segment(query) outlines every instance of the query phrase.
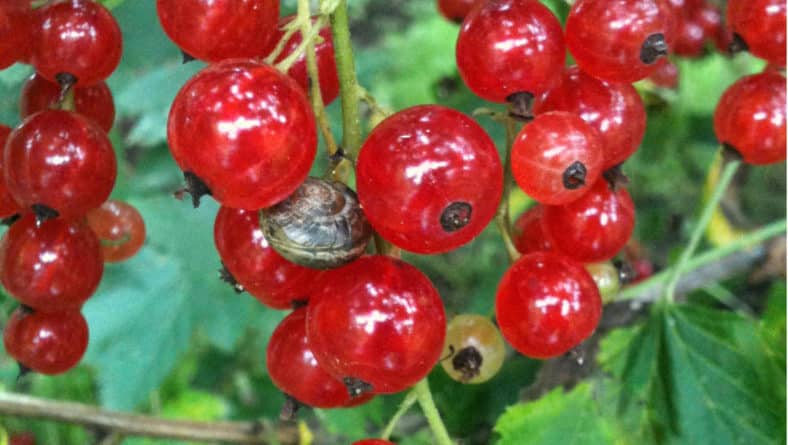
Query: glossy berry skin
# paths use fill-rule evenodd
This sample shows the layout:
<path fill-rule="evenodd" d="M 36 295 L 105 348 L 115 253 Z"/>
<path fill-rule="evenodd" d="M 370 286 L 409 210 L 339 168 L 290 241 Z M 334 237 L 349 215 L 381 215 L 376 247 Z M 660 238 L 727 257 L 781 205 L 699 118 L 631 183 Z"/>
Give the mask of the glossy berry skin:
<path fill-rule="evenodd" d="M 749 51 L 756 56 L 783 67 L 786 65 L 786 2 L 781 0 L 729 0 L 727 11 L 727 23 L 731 30 L 745 42 Z"/>
<path fill-rule="evenodd" d="M 552 12 L 536 0 L 489 0 L 471 11 L 462 24 L 456 47 L 456 60 L 460 75 L 469 89 L 482 98 L 492 102 L 506 103 L 508 96 L 517 93 L 529 93 L 536 96 L 551 88 L 558 80 L 564 63 L 565 51 L 563 32 L 559 22 Z"/>
<path fill-rule="evenodd" d="M 238 58 L 263 57 L 269 53 L 277 43 L 275 38 L 280 9 L 279 0 L 156 0 L 158 16 L 163 29 L 170 39 L 190 56 L 208 62 L 217 62 L 225 59 Z"/>
<path fill-rule="evenodd" d="M 663 58 L 656 64 L 658 65 L 656 69 L 648 78 L 652 83 L 661 88 L 674 89 L 674 90 L 678 88 L 680 75 L 678 67 L 667 58 Z"/>
<path fill-rule="evenodd" d="M 20 206 L 28 208 L 38 203 L 57 211 L 60 216 L 69 218 L 82 216 L 92 209 L 99 207 L 108 197 L 115 183 L 117 168 L 115 153 L 106 133 L 93 121 L 76 113 L 59 110 L 45 110 L 28 117 L 10 135 L 4 150 L 5 181 L 11 195 Z"/>
<path fill-rule="evenodd" d="M 440 357 L 444 342 L 446 326 L 444 307 L 439 295 L 426 276 L 413 266 L 395 258 L 384 256 L 367 256 L 340 268 L 327 271 L 320 281 L 307 309 L 307 335 L 314 354 L 321 366 L 334 376 L 340 378 L 351 377 L 370 384 L 374 393 L 383 394 L 395 393 L 412 386 L 428 374 Z"/>
<path fill-rule="evenodd" d="M 316 154 L 317 140 L 315 120 L 307 97 L 295 81 L 270 66 L 250 60 L 231 60 L 207 67 L 185 84 L 176 97 L 170 111 L 168 123 L 168 137 L 171 153 L 182 170 L 196 174 L 210 189 L 215 199 L 225 206 L 247 209 L 259 209 L 273 205 L 290 195 L 306 178 Z"/>
<path fill-rule="evenodd" d="M 610 168 L 623 162 L 636 151 L 644 136 L 646 125 L 646 114 L 642 100 L 636 90 L 629 84 L 608 82 L 597 79 L 583 72 L 576 65 L 565 69 L 560 83 L 535 102 L 534 113 L 538 115 L 550 111 L 563 111 L 576 114 L 598 131 L 604 154 L 604 169 Z"/>
<path fill-rule="evenodd" d="M 577 115 L 568 112 L 556 111 L 538 115 L 532 122 L 522 128 L 514 142 L 511 155 L 513 176 L 518 185 L 535 200 L 544 204 L 558 205 L 567 203 L 577 199 L 586 193 L 589 188 L 602 174 L 604 162 L 603 146 L 597 131 Z"/>
<path fill-rule="evenodd" d="M 297 265 L 286 260 L 273 249 L 265 238 L 259 222 L 258 212 L 231 208 L 222 206 L 217 214 L 214 225 L 214 239 L 217 250 L 224 265 L 236 281 L 248 292 L 263 304 L 276 309 L 289 309 L 295 301 L 307 301 L 311 295 L 314 284 L 320 275 L 320 271 Z"/>
<path fill-rule="evenodd" d="M 523 256 L 513 264 L 500 281 L 496 297 L 496 319 L 504 337 L 517 351 L 529 357 L 543 359 L 559 356 L 569 351 L 591 335 L 599 323 L 602 303 L 596 285 L 590 275 L 578 262 L 557 254 L 546 252 L 536 252 Z"/>
<path fill-rule="evenodd" d="M 70 310 L 78 310 L 97 288 L 104 269 L 98 238 L 84 222 L 59 218 L 44 221 L 37 228 L 35 216 L 29 213 L 15 223 L 4 236 L 0 248 L 0 280 L 9 294 L 22 303 L 38 311 L 51 312 Z"/>
<path fill-rule="evenodd" d="M 4 180 L 0 180 L 0 218 L 6 218 L 21 212 L 22 210 L 12 197 L 7 189 Z M 11 128 L 0 124 L 0 147 L 4 147 L 7 140 L 11 132 Z M 5 169 L 0 158 L 0 179 L 3 179 L 5 175 Z"/>
<path fill-rule="evenodd" d="M 609 1 L 587 0 L 577 0 L 573 4 L 566 22 L 566 45 L 580 69 L 593 76 L 611 82 L 631 83 L 646 77 L 652 72 L 659 57 L 667 53 L 667 46 L 672 40 L 675 25 L 669 9 L 659 0 L 613 0 Z M 658 35 L 663 35 L 662 44 L 656 46 L 647 44 L 650 38 L 659 43 Z M 643 51 L 645 45 L 656 51 Z"/>
<path fill-rule="evenodd" d="M 23 59 L 29 51 L 29 47 L 31 38 L 31 24 L 33 15 L 28 1 L 12 0 L 0 0 L 0 69 L 4 69 Z"/>
<path fill-rule="evenodd" d="M 577 261 L 587 263 L 608 260 L 617 254 L 624 246 L 631 236 L 635 221 L 635 212 L 634 205 L 628 192 L 622 188 L 612 191 L 605 180 L 599 180 L 586 194 L 576 201 L 563 206 L 544 206 L 543 227 L 556 252 L 566 255 Z"/>
<path fill-rule="evenodd" d="M 68 0 L 53 3 L 40 9 L 36 15 L 31 63 L 36 71 L 51 82 L 56 82 L 58 73 L 69 73 L 77 78 L 76 85 L 83 87 L 95 84 L 108 78 L 119 64 L 122 50 L 122 38 L 119 26 L 111 14 L 104 6 L 93 0 Z"/>
<path fill-rule="evenodd" d="M 360 203 L 371 225 L 384 238 L 397 246 L 412 252 L 428 254 L 443 253 L 459 247 L 477 236 L 494 217 L 502 192 L 503 172 L 497 151 L 492 141 L 481 127 L 462 113 L 437 105 L 424 105 L 405 109 L 387 118 L 372 131 L 362 146 L 357 164 L 357 190 Z"/>
<path fill-rule="evenodd" d="M 272 381 L 281 391 L 296 399 L 301 403 L 309 406 L 321 408 L 332 408 L 345 406 L 352 401 L 347 389 L 341 381 L 327 373 L 318 363 L 311 349 L 306 333 L 306 307 L 296 310 L 281 321 L 273 333 L 268 344 L 266 356 L 266 365 Z"/>
<path fill-rule="evenodd" d="M 106 83 L 100 82 L 92 86 L 81 88 L 74 88 L 74 111 L 95 121 L 105 132 L 109 132 L 113 125 L 115 116 L 114 100 L 111 92 Z M 37 74 L 32 74 L 23 86 L 20 101 L 20 117 L 25 118 L 37 112 L 51 108 L 58 101 L 61 89 L 59 85 L 51 82 Z"/>
<path fill-rule="evenodd" d="M 466 384 L 476 384 L 488 381 L 498 373 L 504 362 L 506 351 L 504 342 L 498 329 L 488 317 L 474 314 L 461 314 L 454 317 L 448 324 L 443 354 L 442 366 L 451 379 Z"/>
<path fill-rule="evenodd" d="M 22 365 L 31 370 L 42 374 L 53 375 L 64 373 L 74 367 L 82 359 L 88 344 L 88 326 L 83 316 L 78 310 L 53 313 L 35 311 L 31 312 L 29 309 L 17 308 L 12 314 L 3 331 L 3 339 L 6 352 Z"/>
<path fill-rule="evenodd" d="M 136 208 L 125 202 L 114 200 L 109 200 L 87 214 L 87 224 L 100 240 L 102 255 L 105 262 L 120 262 L 130 258 L 136 254 L 144 244 L 146 236 L 145 224 L 142 216 Z"/>
<path fill-rule="evenodd" d="M 513 241 L 518 251 L 523 254 L 539 251 L 548 251 L 552 250 L 552 245 L 544 231 L 542 225 L 543 205 L 536 204 L 523 213 L 514 223 L 512 229 Z"/>
<path fill-rule="evenodd" d="M 448 20 L 457 23 L 461 23 L 470 12 L 476 4 L 482 3 L 482 0 L 437 0 L 437 7 L 440 14 Z"/>
<path fill-rule="evenodd" d="M 621 284 L 620 275 L 618 269 L 609 261 L 604 262 L 586 264 L 585 267 L 593 279 L 597 286 L 603 303 L 606 304 L 614 300 L 620 290 Z"/>
<path fill-rule="evenodd" d="M 352 443 L 352 445 L 397 445 L 387 440 L 379 439 L 362 439 L 364 440 L 357 441 Z"/>
<path fill-rule="evenodd" d="M 741 78 L 724 92 L 715 110 L 714 117 L 714 130 L 719 141 L 735 149 L 747 163 L 759 165 L 775 163 L 786 159 L 786 78 L 774 70 Z"/>
<path fill-rule="evenodd" d="M 339 96 L 339 83 L 334 50 L 332 35 L 330 26 L 324 26 L 318 34 L 323 40 L 315 44 L 315 50 L 322 101 L 327 105 L 333 102 Z M 288 75 L 298 82 L 306 94 L 310 93 L 305 54 L 296 60 L 288 71 Z M 303 40 L 300 32 L 296 32 L 287 42 L 276 62 L 280 62 L 297 50 Z M 279 21 L 279 31 L 276 36 L 275 42 L 284 37 L 283 27 L 294 19 L 294 16 L 288 16 Z"/>

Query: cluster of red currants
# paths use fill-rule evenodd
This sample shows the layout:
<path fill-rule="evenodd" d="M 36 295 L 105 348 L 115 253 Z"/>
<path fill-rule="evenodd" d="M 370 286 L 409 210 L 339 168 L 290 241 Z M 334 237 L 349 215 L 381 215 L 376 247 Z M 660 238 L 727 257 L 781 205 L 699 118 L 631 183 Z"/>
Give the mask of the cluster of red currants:
<path fill-rule="evenodd" d="M 88 326 L 79 309 L 98 287 L 106 262 L 121 261 L 133 255 L 144 244 L 144 222 L 136 209 L 123 202 L 107 200 L 115 183 L 117 167 L 115 153 L 107 134 L 114 121 L 113 97 L 104 81 L 119 64 L 122 44 L 120 30 L 112 15 L 100 4 L 92 0 L 52 1 L 33 10 L 29 1 L 0 1 L 0 41 L 4 67 L 16 62 L 30 63 L 37 72 L 24 84 L 20 102 L 20 114 L 24 121 L 15 128 L 0 127 L 0 142 L 4 148 L 0 170 L 4 179 L 0 182 L 0 214 L 11 226 L 0 242 L 0 280 L 7 292 L 21 303 L 4 328 L 3 336 L 6 351 L 26 369 L 46 374 L 62 373 L 77 365 L 88 345 Z"/>

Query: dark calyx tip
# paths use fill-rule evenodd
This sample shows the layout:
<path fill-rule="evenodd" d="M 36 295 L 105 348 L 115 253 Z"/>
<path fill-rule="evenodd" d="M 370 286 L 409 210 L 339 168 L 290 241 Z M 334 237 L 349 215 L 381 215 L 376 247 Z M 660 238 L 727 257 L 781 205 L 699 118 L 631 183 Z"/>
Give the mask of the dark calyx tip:
<path fill-rule="evenodd" d="M 468 346 L 458 351 L 452 359 L 452 366 L 454 370 L 462 373 L 462 381 L 467 382 L 479 375 L 483 360 L 481 353 L 474 346 Z"/>
<path fill-rule="evenodd" d="M 21 218 L 21 215 L 18 213 L 2 219 L 0 222 L 1 225 L 10 226 Z"/>
<path fill-rule="evenodd" d="M 660 57 L 667 56 L 668 52 L 668 46 L 664 36 L 662 33 L 656 33 L 651 35 L 646 39 L 641 47 L 640 60 L 644 63 L 650 65 L 655 63 Z"/>
<path fill-rule="evenodd" d="M 472 213 L 472 208 L 470 204 L 460 201 L 449 204 L 443 211 L 440 218 L 440 224 L 444 231 L 449 232 L 453 232 L 466 226 L 470 222 Z"/>
<path fill-rule="evenodd" d="M 507 97 L 507 101 L 509 104 L 509 108 L 508 112 L 510 117 L 522 122 L 531 122 L 534 118 L 533 112 L 534 94 L 527 92 L 522 92 L 518 93 L 515 93 Z"/>
<path fill-rule="evenodd" d="M 186 171 L 184 174 L 184 179 L 186 184 L 184 189 L 180 190 L 175 194 L 178 199 L 181 199 L 183 192 L 187 193 L 191 196 L 193 207 L 198 209 L 201 197 L 207 195 L 213 195 L 210 189 L 202 179 L 192 172 Z"/>
<path fill-rule="evenodd" d="M 620 260 L 616 260 L 612 262 L 618 273 L 619 281 L 621 285 L 626 285 L 632 283 L 637 277 L 637 273 L 630 263 Z"/>
<path fill-rule="evenodd" d="M 728 52 L 730 55 L 734 55 L 738 53 L 748 51 L 749 47 L 742 37 L 738 33 L 733 33 L 732 39 L 728 47 Z"/>
<path fill-rule="evenodd" d="M 70 73 L 66 72 L 61 72 L 55 75 L 55 79 L 62 89 L 68 89 L 77 83 L 78 80 L 76 76 Z"/>
<path fill-rule="evenodd" d="M 305 307 L 308 305 L 308 299 L 304 298 L 306 299 L 295 299 L 291 301 L 291 306 L 293 310 L 296 310 L 300 308 Z"/>
<path fill-rule="evenodd" d="M 34 372 L 33 371 L 33 370 L 20 362 L 18 362 L 18 374 L 16 380 L 19 381 L 26 377 L 28 375 Z"/>
<path fill-rule="evenodd" d="M 297 400 L 288 394 L 284 394 L 285 396 L 285 401 L 281 409 L 279 417 L 281 421 L 289 422 L 295 420 L 296 415 L 301 405 Z"/>
<path fill-rule="evenodd" d="M 581 188 L 586 184 L 587 168 L 581 161 L 576 161 L 566 168 L 563 174 L 562 179 L 564 187 L 569 190 L 575 190 Z"/>
<path fill-rule="evenodd" d="M 722 153 L 723 161 L 726 163 L 733 161 L 739 161 L 743 159 L 740 153 L 735 147 L 728 143 L 723 142 L 722 145 Z"/>
<path fill-rule="evenodd" d="M 615 191 L 619 189 L 628 186 L 630 182 L 629 178 L 625 175 L 622 169 L 622 163 L 610 168 L 603 173 L 603 178 L 607 181 L 609 186 L 611 190 Z"/>
<path fill-rule="evenodd" d="M 343 382 L 346 387 L 351 398 L 355 398 L 363 395 L 367 393 L 372 393 L 374 389 L 372 385 L 368 383 L 354 377 L 344 377 Z"/>
<path fill-rule="evenodd" d="M 237 281 L 230 271 L 226 267 L 222 262 L 222 266 L 219 270 L 219 278 L 224 282 L 229 284 L 233 289 L 237 293 L 243 293 L 245 290 L 244 286 L 237 282 Z"/>
<path fill-rule="evenodd" d="M 197 59 L 193 56 L 182 50 L 181 51 L 182 59 L 182 63 L 185 64 L 195 60 Z"/>
<path fill-rule="evenodd" d="M 31 209 L 35 215 L 36 221 L 37 226 L 39 226 L 44 222 L 48 220 L 56 218 L 59 216 L 59 212 L 54 209 L 43 204 L 32 204 Z"/>

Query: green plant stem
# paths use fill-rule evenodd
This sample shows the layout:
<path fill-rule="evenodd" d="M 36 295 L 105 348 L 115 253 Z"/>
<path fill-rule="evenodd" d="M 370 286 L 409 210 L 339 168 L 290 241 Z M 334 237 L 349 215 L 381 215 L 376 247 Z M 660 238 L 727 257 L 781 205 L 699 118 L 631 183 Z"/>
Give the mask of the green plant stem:
<path fill-rule="evenodd" d="M 381 438 L 385 440 L 388 440 L 392 434 L 397 424 L 401 418 L 417 401 L 417 394 L 415 390 L 410 390 L 400 405 L 397 411 L 389 421 L 382 433 Z"/>
<path fill-rule="evenodd" d="M 283 60 L 276 64 L 277 69 L 283 72 L 287 72 L 298 60 L 305 52 L 309 44 L 314 45 L 314 41 L 324 23 L 322 17 L 318 18 L 317 22 L 312 27 L 311 18 L 309 17 L 303 22 L 300 17 L 296 17 L 299 22 L 299 27 L 308 29 L 308 32 L 303 32 L 301 33 L 304 37 L 297 48 Z"/>
<path fill-rule="evenodd" d="M 437 445 L 454 445 L 436 407 L 429 385 L 427 376 L 413 387 L 412 391 L 416 394 L 416 397 L 432 431 Z"/>
<path fill-rule="evenodd" d="M 668 302 L 673 302 L 675 299 L 675 293 L 676 287 L 681 276 L 685 272 L 688 263 L 694 254 L 705 231 L 723 195 L 733 178 L 741 162 L 737 160 L 727 162 L 724 168 L 719 181 L 716 186 L 710 199 L 706 204 L 696 225 L 692 233 L 688 246 L 685 248 L 675 266 L 671 267 L 671 273 L 668 280 L 665 297 Z"/>
<path fill-rule="evenodd" d="M 513 119 L 507 117 L 503 120 L 506 131 L 506 147 L 504 165 L 504 173 L 503 192 L 496 216 L 495 221 L 500 233 L 511 262 L 515 261 L 521 256 L 516 248 L 512 239 L 511 224 L 509 213 L 509 199 L 513 180 L 511 170 L 511 151 L 516 132 L 515 123 Z"/>
<path fill-rule="evenodd" d="M 738 251 L 753 247 L 776 236 L 786 232 L 786 220 L 784 219 L 770 224 L 743 236 L 723 246 L 705 252 L 687 261 L 683 267 L 685 273 L 690 272 L 719 260 Z M 663 287 L 670 277 L 675 273 L 674 267 L 657 274 L 642 283 L 624 289 L 619 296 L 619 300 L 632 299 L 637 299 L 654 287 Z"/>
<path fill-rule="evenodd" d="M 350 36 L 347 8 L 347 0 L 341 0 L 330 17 L 338 76 L 340 84 L 341 105 L 343 120 L 343 134 L 342 145 L 346 155 L 352 160 L 356 158 L 361 142 L 362 135 L 358 97 L 358 82 L 356 76 L 352 46 Z"/>

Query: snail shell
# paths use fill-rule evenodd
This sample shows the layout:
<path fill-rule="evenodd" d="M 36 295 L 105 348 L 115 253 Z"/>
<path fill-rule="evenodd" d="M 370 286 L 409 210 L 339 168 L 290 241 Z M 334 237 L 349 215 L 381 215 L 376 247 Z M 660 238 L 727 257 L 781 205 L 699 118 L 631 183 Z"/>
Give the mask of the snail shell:
<path fill-rule="evenodd" d="M 308 177 L 305 181 L 291 196 L 274 206 L 261 211 L 261 226 L 265 237 L 276 251 L 291 262 L 308 267 L 322 269 L 334 268 L 350 262 L 362 255 L 372 235 L 373 231 L 360 207 L 355 192 L 342 183 Z"/>

